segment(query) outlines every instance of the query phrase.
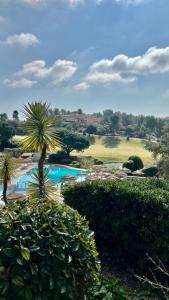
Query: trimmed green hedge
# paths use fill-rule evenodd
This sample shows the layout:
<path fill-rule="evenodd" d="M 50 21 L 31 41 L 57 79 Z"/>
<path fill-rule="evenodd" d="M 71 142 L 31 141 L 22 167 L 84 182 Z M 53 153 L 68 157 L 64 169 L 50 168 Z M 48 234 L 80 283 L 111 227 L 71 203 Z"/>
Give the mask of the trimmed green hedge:
<path fill-rule="evenodd" d="M 131 161 L 132 160 L 134 164 L 133 169 L 133 171 L 136 171 L 142 169 L 144 166 L 142 159 L 138 156 L 132 155 L 134 156 L 130 156 L 128 159 L 128 161 Z"/>
<path fill-rule="evenodd" d="M 95 232 L 96 242 L 99 250 L 102 255 L 107 255 L 115 261 L 133 268 L 139 272 L 146 271 L 148 262 L 146 256 L 147 252 L 152 257 L 158 257 L 164 262 L 166 266 L 169 266 L 169 202 L 169 186 L 168 182 L 157 179 L 143 179 L 139 180 L 133 179 L 129 180 L 99 181 L 86 182 L 73 186 L 66 187 L 63 193 L 66 204 L 78 210 L 80 214 L 85 215 L 89 221 L 90 227 Z"/>
<path fill-rule="evenodd" d="M 131 160 L 127 160 L 129 161 L 124 162 L 122 167 L 125 168 L 130 169 L 128 170 L 134 171 L 134 162 Z"/>
<path fill-rule="evenodd" d="M 56 300 L 70 300 L 89 299 L 94 287 L 98 284 L 99 278 L 99 270 L 100 270 L 93 234 L 88 228 L 86 220 L 77 213 L 68 207 L 45 201 L 34 200 L 33 201 L 11 204 L 0 212 L 0 299 L 7 300 L 45 300 L 49 299 Z"/>
<path fill-rule="evenodd" d="M 150 166 L 148 167 L 144 167 L 146 168 L 142 169 L 142 171 L 146 177 L 155 177 L 156 176 L 157 178 L 159 171 L 157 166 Z"/>

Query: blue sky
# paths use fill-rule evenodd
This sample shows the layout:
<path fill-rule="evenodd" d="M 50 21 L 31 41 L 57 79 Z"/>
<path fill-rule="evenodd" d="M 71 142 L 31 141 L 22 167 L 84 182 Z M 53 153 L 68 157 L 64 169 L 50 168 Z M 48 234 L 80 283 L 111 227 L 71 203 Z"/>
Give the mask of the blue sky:
<path fill-rule="evenodd" d="M 13 109 L 21 109 L 23 104 L 28 101 L 37 100 L 47 101 L 54 107 L 64 108 L 73 110 L 81 107 L 85 112 L 101 111 L 107 108 L 139 114 L 155 114 L 161 116 L 169 115 L 169 16 L 169 0 L 44 0 L 0 0 L 0 112 L 6 112 L 11 113 Z"/>

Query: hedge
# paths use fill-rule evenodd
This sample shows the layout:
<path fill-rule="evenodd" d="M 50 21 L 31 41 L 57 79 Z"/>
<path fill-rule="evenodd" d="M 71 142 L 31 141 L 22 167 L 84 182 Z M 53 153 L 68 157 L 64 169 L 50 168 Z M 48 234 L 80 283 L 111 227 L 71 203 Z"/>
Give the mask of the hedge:
<path fill-rule="evenodd" d="M 134 162 L 131 160 L 127 160 L 129 161 L 124 162 L 122 166 L 124 168 L 126 168 L 130 170 L 130 171 L 134 171 Z"/>
<path fill-rule="evenodd" d="M 33 201 L 11 204 L 0 212 L 0 299 L 7 300 L 45 300 L 50 299 L 54 300 L 85 299 L 89 299 L 92 291 L 99 281 L 99 271 L 100 269 L 92 231 L 89 230 L 86 220 L 70 208 L 46 201 L 32 200 Z"/>
<path fill-rule="evenodd" d="M 90 228 L 94 230 L 98 249 L 102 256 L 108 255 L 113 261 L 118 262 L 125 266 L 134 268 L 135 271 L 141 272 L 147 270 L 148 266 L 147 254 L 155 258 L 158 256 L 166 266 L 169 266 L 169 254 L 168 250 L 169 246 L 169 186 L 168 182 L 157 179 L 133 179 L 131 180 L 127 179 L 122 181 L 118 180 L 110 181 L 98 181 L 86 182 L 73 186 L 66 187 L 63 192 L 66 204 L 76 209 L 89 220 Z"/>
<path fill-rule="evenodd" d="M 134 156 L 130 156 L 128 159 L 130 162 L 132 160 L 134 164 L 133 169 L 133 171 L 136 171 L 142 169 L 144 166 L 142 159 L 138 156 L 132 155 Z"/>

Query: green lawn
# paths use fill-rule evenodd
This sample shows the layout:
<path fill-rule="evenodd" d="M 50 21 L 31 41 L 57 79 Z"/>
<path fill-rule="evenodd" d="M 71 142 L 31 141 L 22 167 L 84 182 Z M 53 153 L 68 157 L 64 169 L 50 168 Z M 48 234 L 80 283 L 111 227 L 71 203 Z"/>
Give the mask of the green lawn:
<path fill-rule="evenodd" d="M 122 137 L 101 137 L 97 136 L 93 138 L 95 139 L 95 141 L 90 147 L 90 148 L 79 154 L 79 152 L 78 155 L 83 156 L 91 156 L 95 158 L 100 159 L 106 162 L 123 162 L 127 160 L 130 155 L 136 155 L 140 156 L 143 160 L 145 164 L 152 164 L 153 162 L 152 154 L 147 150 L 145 148 L 145 143 L 143 140 L 139 139 L 133 138 L 126 142 L 126 138 Z M 74 154 L 77 154 L 75 151 Z"/>
<path fill-rule="evenodd" d="M 73 152 L 74 155 L 85 156 L 91 156 L 98 159 L 103 160 L 103 161 L 108 163 L 115 162 L 123 162 L 127 160 L 130 155 L 137 155 L 141 157 L 144 162 L 144 164 L 152 164 L 153 162 L 152 154 L 147 150 L 145 148 L 145 144 L 144 140 L 139 139 L 135 138 L 131 138 L 128 142 L 125 137 L 112 137 L 96 136 L 92 136 L 91 139 L 91 144 L 90 148 L 81 153 Z M 14 138 L 15 141 L 21 140 L 24 137 L 16 136 Z"/>

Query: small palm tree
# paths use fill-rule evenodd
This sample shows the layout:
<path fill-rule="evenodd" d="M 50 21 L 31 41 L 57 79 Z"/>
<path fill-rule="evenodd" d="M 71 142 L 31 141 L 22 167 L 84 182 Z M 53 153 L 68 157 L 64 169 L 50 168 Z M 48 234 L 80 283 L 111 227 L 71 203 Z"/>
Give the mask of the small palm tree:
<path fill-rule="evenodd" d="M 15 169 L 15 165 L 14 161 L 11 156 L 12 155 L 6 154 L 5 155 L 1 157 L 0 162 L 0 177 L 2 181 L 3 185 L 3 200 L 7 205 L 7 194 L 8 184 L 13 176 L 14 176 Z"/>
<path fill-rule="evenodd" d="M 29 182 L 28 187 L 28 194 L 30 198 L 38 198 L 39 196 L 39 172 L 34 171 L 32 175 L 32 182 Z M 48 173 L 50 173 L 46 170 L 44 170 L 44 184 L 45 188 L 43 198 L 47 199 L 51 199 L 51 197 L 56 191 L 56 186 L 54 182 L 48 180 Z"/>
<path fill-rule="evenodd" d="M 47 151 L 55 150 L 61 143 L 58 137 L 56 130 L 57 118 L 49 114 L 49 106 L 47 103 L 37 102 L 32 102 L 24 106 L 24 113 L 26 117 L 26 121 L 24 127 L 28 135 L 28 136 L 21 141 L 22 148 L 27 150 L 40 152 L 41 154 L 38 164 L 38 171 L 39 193 L 39 197 L 42 198 L 46 195 L 45 186 L 45 181 L 44 164 L 46 157 Z"/>

